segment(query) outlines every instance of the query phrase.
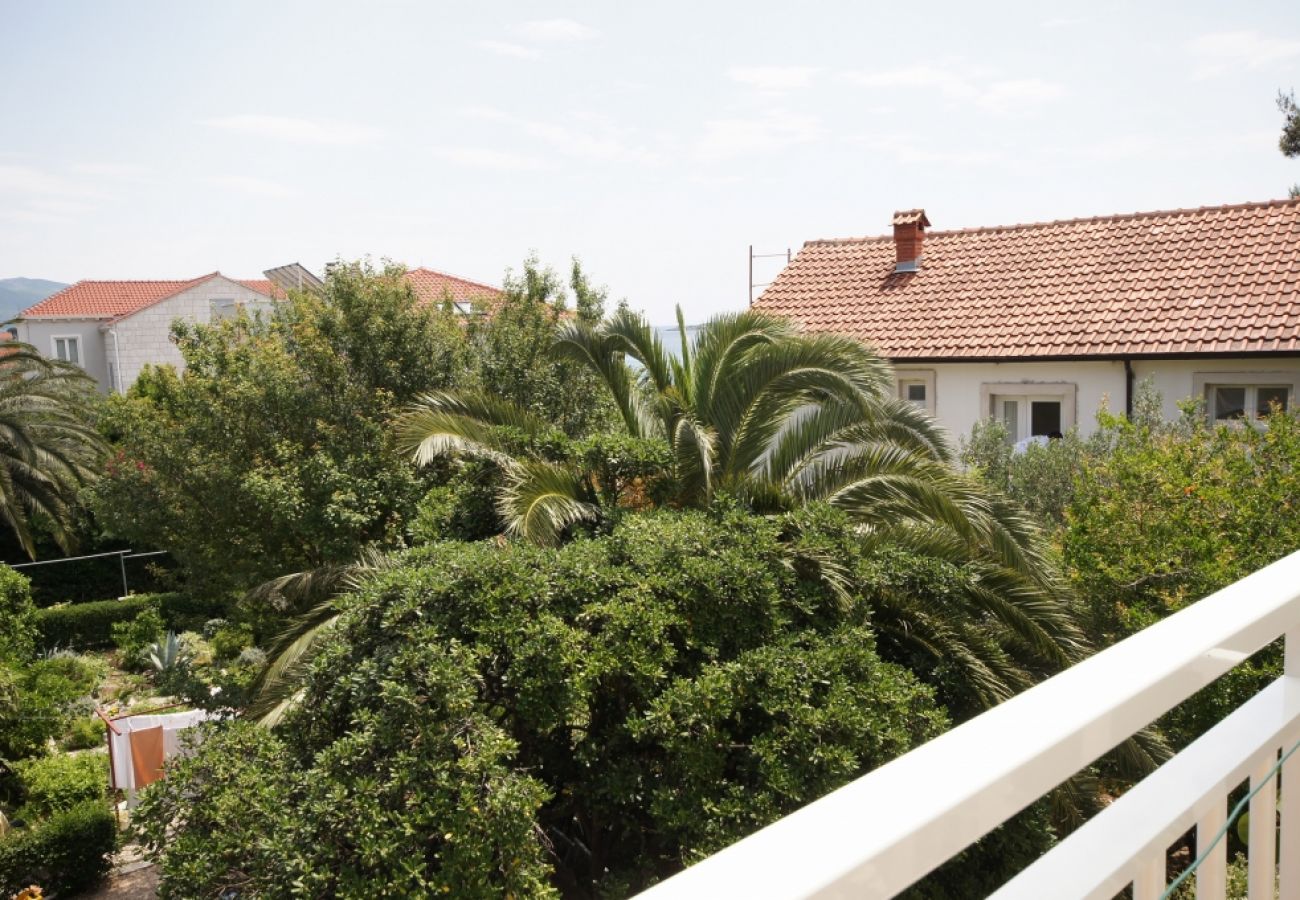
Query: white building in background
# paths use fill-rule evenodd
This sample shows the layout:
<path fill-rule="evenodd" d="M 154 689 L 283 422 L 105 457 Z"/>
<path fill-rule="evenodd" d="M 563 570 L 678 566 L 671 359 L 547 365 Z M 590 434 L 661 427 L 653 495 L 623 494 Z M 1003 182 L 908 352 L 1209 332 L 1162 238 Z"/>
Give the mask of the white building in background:
<path fill-rule="evenodd" d="M 1221 421 L 1262 416 L 1275 404 L 1290 409 L 1300 393 L 1300 199 L 930 233 L 924 210 L 895 213 L 892 236 L 809 241 L 754 306 L 793 318 L 808 329 L 858 337 L 894 363 L 899 396 L 927 408 L 955 437 L 968 434 L 975 423 L 990 416 L 1004 421 L 1013 442 L 1077 428 L 1087 434 L 1103 401 L 1116 413 L 1130 408 L 1135 385 L 1149 378 L 1163 398 L 1165 415 L 1176 418 L 1178 401 L 1203 398 L 1210 417 Z"/>
<path fill-rule="evenodd" d="M 171 326 L 175 320 L 204 323 L 235 316 L 240 309 L 251 313 L 266 312 L 290 290 L 322 290 L 324 283 L 303 266 L 295 263 L 264 271 L 265 278 L 256 280 L 231 279 L 216 271 L 190 280 L 82 280 L 26 309 L 10 326 L 14 338 L 32 344 L 40 353 L 77 364 L 97 380 L 103 392 L 125 391 L 134 383 L 145 365 L 170 364 L 183 371 L 184 363 L 179 349 L 171 338 Z M 425 268 L 409 269 L 403 276 L 420 303 L 450 302 L 460 315 L 489 310 L 503 295 L 499 288 Z"/>
<path fill-rule="evenodd" d="M 147 364 L 171 364 L 183 369 L 183 359 L 169 332 L 176 319 L 205 323 L 233 316 L 241 309 L 256 312 L 270 309 L 275 300 L 285 293 L 270 280 L 234 280 L 217 272 L 184 281 L 79 281 L 25 310 L 12 324 L 14 336 L 47 356 L 75 363 L 97 380 L 103 392 L 127 390 Z"/>

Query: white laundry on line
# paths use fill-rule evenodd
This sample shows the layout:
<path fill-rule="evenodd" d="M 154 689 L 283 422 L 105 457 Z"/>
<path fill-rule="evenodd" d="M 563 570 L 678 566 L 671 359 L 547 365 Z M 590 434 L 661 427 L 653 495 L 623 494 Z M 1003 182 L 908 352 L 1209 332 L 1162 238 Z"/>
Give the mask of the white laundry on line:
<path fill-rule="evenodd" d="M 158 727 L 163 727 L 164 758 L 169 759 L 181 752 L 180 732 L 208 718 L 209 714 L 201 709 L 179 713 L 129 716 L 111 721 L 113 727 L 109 729 L 109 739 L 111 760 L 110 773 L 110 788 L 131 791 L 135 791 L 135 782 L 130 741 L 131 732 Z"/>

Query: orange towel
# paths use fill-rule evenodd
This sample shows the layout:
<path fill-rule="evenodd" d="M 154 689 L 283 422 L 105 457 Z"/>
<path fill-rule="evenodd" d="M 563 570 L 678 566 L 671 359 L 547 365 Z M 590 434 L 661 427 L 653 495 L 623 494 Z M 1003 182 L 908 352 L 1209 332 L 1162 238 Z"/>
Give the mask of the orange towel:
<path fill-rule="evenodd" d="M 162 725 L 154 727 L 130 732 L 130 744 L 134 775 L 135 788 L 139 789 L 161 778 L 164 759 L 164 738 Z"/>

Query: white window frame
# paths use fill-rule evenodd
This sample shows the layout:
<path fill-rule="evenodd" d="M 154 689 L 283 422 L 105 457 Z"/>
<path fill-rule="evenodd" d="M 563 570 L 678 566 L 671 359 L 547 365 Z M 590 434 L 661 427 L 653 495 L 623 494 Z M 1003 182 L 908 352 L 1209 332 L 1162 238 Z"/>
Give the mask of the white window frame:
<path fill-rule="evenodd" d="M 73 363 L 73 364 L 84 367 L 84 357 L 81 350 L 81 335 L 75 334 L 56 334 L 51 336 L 51 358 Z M 71 342 L 75 347 L 77 359 L 75 360 L 68 359 L 64 360 L 58 354 L 58 341 Z"/>
<path fill-rule="evenodd" d="M 1013 436 L 1013 442 L 1030 437 L 1031 402 L 1059 402 L 1061 406 L 1061 432 L 1066 433 L 1077 424 L 1077 384 L 1069 382 L 987 382 L 981 384 L 981 402 L 982 416 L 1003 421 L 1000 411 L 994 407 L 997 400 L 1017 400 L 1022 404 L 1018 411 L 1018 433 Z"/>
<path fill-rule="evenodd" d="M 1218 387 L 1242 387 L 1247 389 L 1245 421 L 1256 421 L 1255 398 L 1255 388 L 1266 387 L 1283 387 L 1288 389 L 1288 410 L 1294 410 L 1300 391 L 1300 371 L 1257 370 L 1253 371 L 1213 372 L 1196 372 L 1193 376 L 1193 396 L 1204 401 L 1208 421 L 1212 424 L 1216 423 L 1212 389 Z"/>
<path fill-rule="evenodd" d="M 936 369 L 921 369 L 901 368 L 895 370 L 897 395 L 900 400 L 908 401 L 907 386 L 914 384 L 923 384 L 925 388 L 926 398 L 923 408 L 931 415 L 935 415 L 936 407 Z"/>

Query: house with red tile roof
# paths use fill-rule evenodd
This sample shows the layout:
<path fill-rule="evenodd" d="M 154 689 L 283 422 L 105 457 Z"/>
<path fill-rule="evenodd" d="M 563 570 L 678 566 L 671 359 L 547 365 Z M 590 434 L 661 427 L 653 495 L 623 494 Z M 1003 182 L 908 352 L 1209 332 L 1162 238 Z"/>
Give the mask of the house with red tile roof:
<path fill-rule="evenodd" d="M 418 297 L 426 303 L 437 304 L 450 300 L 457 312 L 467 315 L 489 310 L 505 297 L 503 290 L 479 282 L 422 267 L 406 271 L 405 277 Z"/>
<path fill-rule="evenodd" d="M 266 311 L 285 293 L 269 279 L 253 280 L 231 279 L 217 271 L 194 278 L 182 280 L 81 280 L 23 311 L 13 325 L 17 338 L 31 344 L 46 355 L 76 363 L 98 381 L 103 391 L 126 391 L 146 364 L 171 364 L 183 369 L 181 354 L 169 335 L 174 320 L 208 322 L 236 315 L 241 308 L 252 313 Z"/>
<path fill-rule="evenodd" d="M 296 263 L 267 270 L 263 280 L 230 279 L 217 271 L 188 280 L 82 280 L 26 309 L 14 323 L 16 338 L 33 344 L 43 354 L 79 364 L 98 381 L 103 391 L 126 391 L 147 364 L 171 364 L 179 370 L 184 368 L 182 356 L 171 338 L 171 324 L 177 319 L 205 323 L 236 315 L 240 309 L 253 313 L 266 312 L 290 290 L 322 290 L 324 283 L 301 265 Z M 467 315 L 489 309 L 504 296 L 503 291 L 484 284 L 422 267 L 406 272 L 405 278 L 420 301 L 432 304 L 450 300 L 458 312 Z"/>
<path fill-rule="evenodd" d="M 1003 421 L 1014 442 L 1070 430 L 1091 431 L 1103 403 L 1114 411 L 1130 410 L 1136 384 L 1149 379 L 1162 397 L 1166 416 L 1173 418 L 1182 399 L 1204 400 L 1209 417 L 1218 421 L 1263 417 L 1274 404 L 1290 408 L 1300 396 L 1300 199 L 946 231 L 932 230 L 924 209 L 895 213 L 891 235 L 809 241 L 755 303 L 756 308 L 792 318 L 808 330 L 849 335 L 864 341 L 894 363 L 898 395 L 927 409 L 955 435 L 967 435 L 977 421 L 990 417 Z"/>

